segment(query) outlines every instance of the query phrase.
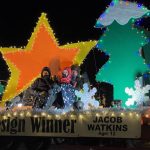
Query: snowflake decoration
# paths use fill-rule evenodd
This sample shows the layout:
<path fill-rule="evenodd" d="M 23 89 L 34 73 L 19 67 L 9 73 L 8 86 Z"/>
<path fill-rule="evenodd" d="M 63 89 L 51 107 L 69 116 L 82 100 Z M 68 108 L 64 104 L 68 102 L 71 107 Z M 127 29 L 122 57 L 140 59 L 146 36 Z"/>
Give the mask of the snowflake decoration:
<path fill-rule="evenodd" d="M 150 85 L 146 85 L 145 87 L 141 87 L 143 86 L 141 85 L 139 80 L 135 80 L 135 87 L 134 85 L 135 90 L 132 88 L 125 88 L 125 92 L 130 96 L 132 96 L 132 98 L 128 98 L 128 100 L 126 102 L 126 106 L 134 105 L 136 103 L 137 106 L 141 105 L 143 102 L 148 100 L 149 98 L 149 97 L 145 95 L 145 94 L 149 92 L 150 88 Z"/>
<path fill-rule="evenodd" d="M 96 100 L 95 100 L 94 96 L 97 91 L 97 89 L 95 87 L 91 89 L 89 89 L 89 87 L 87 83 L 84 83 L 83 86 L 83 90 L 81 91 L 75 90 L 75 94 L 79 99 L 80 97 L 80 99 L 84 104 L 84 109 L 88 109 L 91 107 L 89 106 L 98 107 L 99 106 L 99 102 Z"/>

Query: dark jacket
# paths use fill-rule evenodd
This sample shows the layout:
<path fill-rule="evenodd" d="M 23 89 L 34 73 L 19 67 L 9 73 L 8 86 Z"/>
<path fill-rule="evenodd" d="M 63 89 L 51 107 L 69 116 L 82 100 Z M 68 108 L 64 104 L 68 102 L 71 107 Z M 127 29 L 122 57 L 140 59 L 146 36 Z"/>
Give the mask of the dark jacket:
<path fill-rule="evenodd" d="M 39 92 L 43 92 L 44 90 L 47 94 L 48 92 L 51 87 L 53 83 L 53 80 L 51 79 L 51 75 L 50 71 L 48 67 L 44 67 L 42 70 L 41 74 L 41 78 L 36 79 L 34 83 L 32 84 L 31 88 L 36 91 Z M 49 75 L 43 76 L 43 71 L 45 70 L 49 72 Z"/>

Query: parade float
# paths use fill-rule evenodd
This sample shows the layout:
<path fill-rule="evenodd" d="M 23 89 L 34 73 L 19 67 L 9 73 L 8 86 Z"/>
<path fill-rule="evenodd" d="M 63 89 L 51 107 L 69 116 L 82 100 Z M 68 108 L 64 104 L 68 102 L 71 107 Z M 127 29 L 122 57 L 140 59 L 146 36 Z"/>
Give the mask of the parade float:
<path fill-rule="evenodd" d="M 138 20 L 144 17 L 149 17 L 150 11 L 142 5 L 126 1 L 122 1 L 114 0 L 105 11 L 97 20 L 95 28 L 106 29 L 104 33 L 99 40 L 91 41 L 93 40 L 74 43 L 69 43 L 65 45 L 60 45 L 49 23 L 45 13 L 42 13 L 32 34 L 26 46 L 22 48 L 10 47 L 1 47 L 0 51 L 9 68 L 11 75 L 5 87 L 2 83 L 0 87 L 2 98 L 1 97 L 0 118 L 0 135 L 5 136 L 37 136 L 60 137 L 98 137 L 121 138 L 141 138 L 141 127 L 144 123 L 148 125 L 149 124 L 150 114 L 149 110 L 150 108 L 150 97 L 148 94 L 150 90 L 150 82 L 145 85 L 143 84 L 145 72 L 150 72 L 149 71 L 148 64 L 145 63 L 140 52 L 141 48 L 145 48 L 145 46 L 149 45 L 149 38 L 142 29 L 138 29 L 135 24 Z M 107 105 L 107 90 L 105 94 L 100 92 L 98 87 L 96 87 L 86 79 L 85 81 L 85 76 L 79 73 L 79 78 L 83 80 L 79 89 L 74 83 L 70 73 L 70 78 L 63 79 L 62 74 L 69 70 L 65 69 L 75 65 L 80 68 L 88 55 L 93 48 L 105 53 L 109 59 L 99 70 L 95 76 L 97 83 L 101 83 L 101 82 L 109 84 L 113 87 L 113 99 L 109 100 L 109 105 Z M 50 89 L 46 100 L 42 107 L 39 105 L 34 106 L 37 101 L 41 102 L 39 94 L 34 93 L 30 104 L 28 103 L 29 99 L 24 100 L 24 94 L 34 83 L 37 79 L 41 77 L 41 69 L 46 66 L 50 69 L 53 82 Z M 53 104 L 58 97 L 64 102 L 62 107 Z M 61 97 L 55 96 L 59 93 L 61 93 Z M 140 77 L 136 75 L 140 72 Z"/>

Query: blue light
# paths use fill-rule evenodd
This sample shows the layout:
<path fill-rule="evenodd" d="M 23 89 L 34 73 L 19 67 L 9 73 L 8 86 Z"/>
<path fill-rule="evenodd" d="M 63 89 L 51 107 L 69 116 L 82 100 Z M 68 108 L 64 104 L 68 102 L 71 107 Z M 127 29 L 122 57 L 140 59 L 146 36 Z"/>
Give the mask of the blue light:
<path fill-rule="evenodd" d="M 147 64 L 148 68 L 150 68 L 150 64 Z"/>
<path fill-rule="evenodd" d="M 99 48 L 98 44 L 97 43 L 96 48 Z"/>
<path fill-rule="evenodd" d="M 138 22 L 135 24 L 138 26 L 141 24 Z"/>
<path fill-rule="evenodd" d="M 138 8 L 141 8 L 142 6 L 143 5 L 139 3 L 138 5 L 137 3 Z"/>
<path fill-rule="evenodd" d="M 147 38 L 147 43 L 149 43 L 150 42 L 150 38 Z"/>
<path fill-rule="evenodd" d="M 104 53 L 105 56 L 109 56 L 109 53 L 107 52 Z"/>
<path fill-rule="evenodd" d="M 100 28 L 105 27 L 100 23 L 99 19 L 96 23 L 97 24 L 93 27 L 97 28 Z"/>
<path fill-rule="evenodd" d="M 109 63 L 105 63 L 103 66 L 104 69 L 109 67 Z"/>
<path fill-rule="evenodd" d="M 150 76 L 148 74 L 144 74 L 143 76 L 144 78 L 148 78 Z"/>
<path fill-rule="evenodd" d="M 99 17 L 103 19 L 106 15 L 104 12 L 103 14 Z"/>
<path fill-rule="evenodd" d="M 140 52 L 138 51 L 136 51 L 135 54 L 136 56 L 140 56 Z"/>
<path fill-rule="evenodd" d="M 96 46 L 96 48 L 102 49 L 100 48 L 102 48 L 102 44 L 98 43 Z"/>
<path fill-rule="evenodd" d="M 114 4 L 116 3 L 112 2 L 111 1 L 110 6 L 114 6 Z"/>

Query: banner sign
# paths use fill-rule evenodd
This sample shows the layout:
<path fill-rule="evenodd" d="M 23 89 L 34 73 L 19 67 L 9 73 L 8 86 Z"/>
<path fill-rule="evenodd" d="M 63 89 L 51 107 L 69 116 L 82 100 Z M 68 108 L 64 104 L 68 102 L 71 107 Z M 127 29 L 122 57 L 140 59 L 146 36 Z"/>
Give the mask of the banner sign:
<path fill-rule="evenodd" d="M 0 123 L 0 135 L 5 136 L 44 136 L 65 137 L 103 137 L 124 138 L 140 138 L 141 134 L 141 118 L 139 114 L 125 115 L 127 114 L 121 115 L 114 114 L 112 115 L 101 115 L 93 113 L 89 114 L 67 115 L 58 115 L 38 116 L 36 115 L 32 116 L 32 115 L 27 117 L 15 116 L 1 116 Z"/>
<path fill-rule="evenodd" d="M 83 126 L 79 128 L 79 132 L 82 136 L 86 137 L 88 133 L 88 137 L 105 137 L 122 138 L 139 138 L 141 135 L 141 121 L 139 117 L 134 117 L 134 118 L 130 116 L 106 116 L 98 116 L 88 115 L 90 116 L 85 116 L 83 120 L 82 121 Z"/>

